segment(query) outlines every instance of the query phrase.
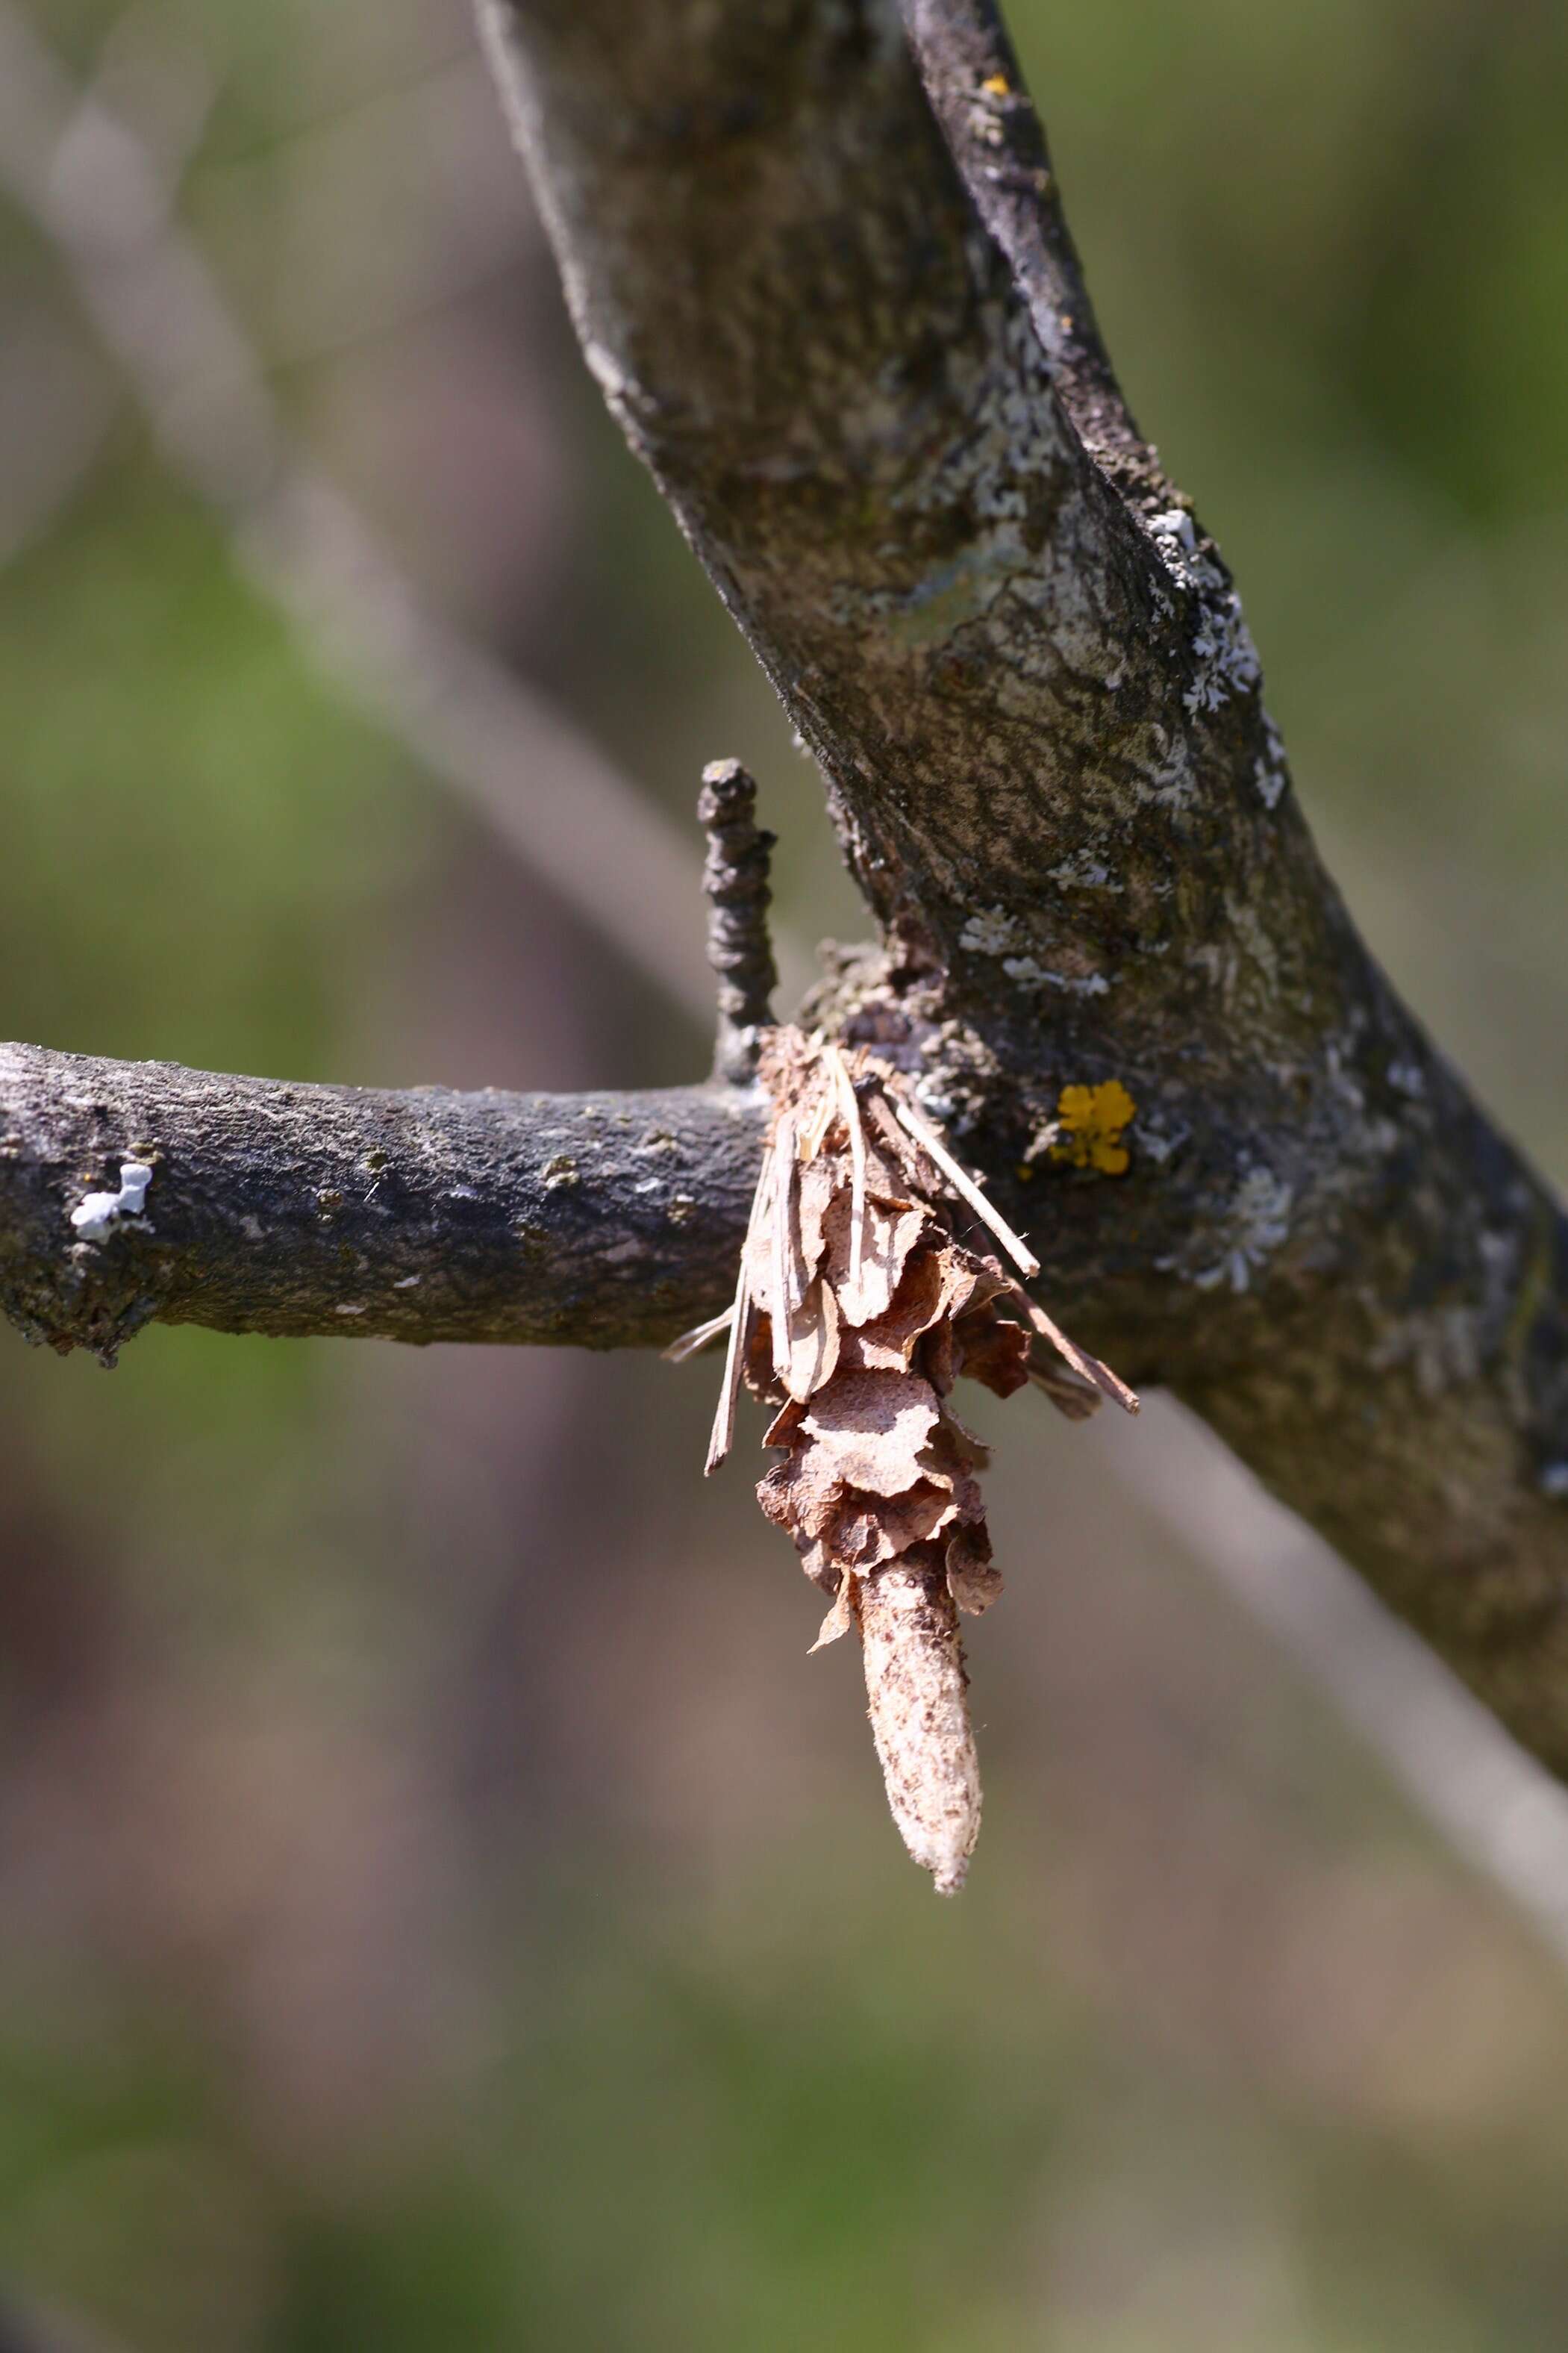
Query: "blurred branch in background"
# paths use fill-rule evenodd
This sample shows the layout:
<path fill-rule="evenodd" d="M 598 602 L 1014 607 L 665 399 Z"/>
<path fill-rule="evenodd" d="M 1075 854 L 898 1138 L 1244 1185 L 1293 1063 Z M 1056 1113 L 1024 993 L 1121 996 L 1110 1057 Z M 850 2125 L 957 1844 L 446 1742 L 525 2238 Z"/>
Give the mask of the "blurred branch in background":
<path fill-rule="evenodd" d="M 1276 1503 L 1191 1415 L 1163 1395 L 1130 1446 L 1096 1427 L 1089 1432 L 1147 1513 L 1273 1637 L 1379 1759 L 1408 1799 L 1456 1850 L 1504 1893 L 1564 1968 L 1568 1968 L 1568 1792 L 1512 1742 L 1485 1708 L 1435 1661 L 1429 1650 L 1376 1600 L 1314 1533 Z"/>
<path fill-rule="evenodd" d="M 468 804 L 633 965 L 706 1027 L 712 1004 L 696 917 L 696 852 L 553 706 L 430 613 L 338 486 L 291 440 L 257 353 L 227 307 L 202 251 L 175 218 L 173 200 L 192 121 L 180 109 L 172 150 L 161 156 L 95 95 L 83 97 L 22 12 L 0 5 L 0 182 L 58 250 L 89 317 L 122 368 L 164 459 L 188 488 L 227 519 L 240 570 L 289 617 L 305 654 Z"/>
<path fill-rule="evenodd" d="M 0 483 L 0 565 L 9 563 L 48 533 L 86 480 L 105 443 L 117 404 L 113 390 L 102 375 L 85 366 L 57 322 L 35 305 L 8 313 L 0 340 L 0 447 L 19 452 L 25 461 L 7 468 Z"/>
<path fill-rule="evenodd" d="M 90 2329 L 56 2310 L 48 2312 L 9 2303 L 0 2305 L 0 2353 L 117 2353 L 114 2344 L 95 2326 Z"/>
<path fill-rule="evenodd" d="M 87 312 L 121 367 L 171 469 L 228 522 L 240 569 L 288 614 L 304 652 L 487 821 L 507 846 L 664 992 L 705 1021 L 711 999 L 698 938 L 695 858 L 641 796 L 555 708 L 432 617 L 338 487 L 291 441 L 258 354 L 233 317 L 200 248 L 174 216 L 176 189 L 206 111 L 200 78 L 115 66 L 83 97 L 21 13 L 0 5 L 0 178 L 61 254 Z M 1118 1472 L 1249 1612 L 1270 1629 L 1383 1760 L 1416 1808 L 1529 1916 L 1560 1961 L 1568 1961 L 1568 1799 L 1328 1554 L 1214 1448 L 1202 1482 L 1191 1475 L 1197 1433 L 1165 1419 L 1117 1455 Z M 33 440 L 27 504 L 0 518 L 0 557 L 37 534 L 91 463 L 111 414 L 107 395 L 62 366 L 66 393 L 47 412 L 53 442 Z M 37 346 L 10 338 L 6 375 L 47 363 L 51 331 L 40 328 Z M 113 110 L 133 104 L 139 130 Z"/>

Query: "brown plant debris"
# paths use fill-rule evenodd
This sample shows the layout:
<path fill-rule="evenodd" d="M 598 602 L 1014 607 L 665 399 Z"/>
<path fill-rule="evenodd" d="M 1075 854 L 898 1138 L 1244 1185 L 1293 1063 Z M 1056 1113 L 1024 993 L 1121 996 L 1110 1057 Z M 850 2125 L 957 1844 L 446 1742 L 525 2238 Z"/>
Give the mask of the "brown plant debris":
<path fill-rule="evenodd" d="M 677 1362 L 727 1331 L 726 1367 L 706 1466 L 710 1473 L 730 1451 L 740 1383 L 774 1409 L 763 1443 L 781 1456 L 757 1486 L 763 1514 L 790 1535 L 805 1572 L 832 1600 L 815 1648 L 856 1628 L 860 1636 L 873 1734 L 892 1812 L 909 1852 L 945 1894 L 963 1886 L 982 1810 L 958 1614 L 980 1614 L 1000 1592 L 977 1477 L 988 1456 L 949 1402 L 960 1374 L 1006 1398 L 1032 1382 L 1071 1419 L 1085 1419 L 1107 1396 L 1134 1413 L 1139 1400 L 1108 1368 L 1064 1335 L 995 1252 L 1032 1277 L 1039 1263 L 909 1101 L 901 1076 L 879 1059 L 781 1027 L 767 1033 L 758 1074 L 775 1104 L 731 1310 L 673 1345 Z"/>

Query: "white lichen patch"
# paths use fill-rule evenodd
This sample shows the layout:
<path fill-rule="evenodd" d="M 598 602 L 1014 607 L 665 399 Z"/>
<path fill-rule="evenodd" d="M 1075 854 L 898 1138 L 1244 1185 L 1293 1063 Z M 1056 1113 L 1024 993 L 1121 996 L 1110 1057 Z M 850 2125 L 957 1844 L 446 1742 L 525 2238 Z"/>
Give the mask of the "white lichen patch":
<path fill-rule="evenodd" d="M 960 933 L 960 947 L 973 955 L 1001 957 L 1003 973 L 1016 986 L 1026 990 L 1052 989 L 1086 998 L 1107 995 L 1111 983 L 1100 974 L 1068 975 L 1043 965 L 1034 955 L 1022 950 L 1026 934 L 1018 921 L 998 906 L 970 915 Z M 1115 890 L 1121 886 L 1109 882 L 1107 870 L 1089 859 L 1087 852 L 1078 854 L 1083 862 L 1080 870 L 1075 870 L 1075 879 L 1085 884 L 1094 883 Z M 1056 870 L 1058 880 L 1074 863 L 1068 860 Z"/>
<path fill-rule="evenodd" d="M 1151 517 L 1148 528 L 1164 567 L 1198 601 L 1199 614 L 1191 647 L 1199 667 L 1183 699 L 1188 712 L 1218 711 L 1232 698 L 1253 691 L 1261 680 L 1261 664 L 1234 588 L 1215 559 L 1199 546 L 1193 519 L 1184 509 L 1173 508 Z"/>
<path fill-rule="evenodd" d="M 142 1214 L 147 1194 L 154 1170 L 144 1162 L 128 1161 L 121 1165 L 119 1191 L 89 1193 L 70 1213 L 70 1222 L 81 1240 L 94 1242 L 103 1240 L 122 1218 Z"/>
<path fill-rule="evenodd" d="M 1193 968 L 1203 975 L 1209 984 L 1224 996 L 1233 991 L 1237 974 L 1238 961 L 1234 950 L 1216 941 L 1205 941 L 1191 949 L 1188 960 Z"/>
<path fill-rule="evenodd" d="M 928 1078 L 916 1082 L 914 1090 L 915 1100 L 924 1113 L 944 1125 L 954 1122 L 960 1115 L 962 1107 L 957 1098 L 947 1091 L 944 1083 L 938 1078 Z"/>
<path fill-rule="evenodd" d="M 1112 894 L 1121 894 L 1123 885 L 1114 879 L 1109 868 L 1086 849 L 1080 849 L 1061 860 L 1048 871 L 1049 877 L 1063 888 L 1101 890 Z"/>
<path fill-rule="evenodd" d="M 1194 1287 L 1206 1292 L 1226 1284 L 1238 1294 L 1248 1290 L 1252 1275 L 1287 1239 L 1294 1190 L 1268 1168 L 1260 1166 L 1246 1171 L 1215 1232 L 1205 1237 L 1202 1255 L 1208 1262 L 1194 1269 L 1173 1258 L 1159 1261 L 1162 1271 L 1185 1272 Z"/>
<path fill-rule="evenodd" d="M 1151 517 L 1148 526 L 1168 567 L 1182 576 L 1181 566 L 1184 560 L 1196 556 L 1195 527 L 1192 516 L 1183 509 L 1173 508 Z"/>
<path fill-rule="evenodd" d="M 1353 1037 L 1346 1042 L 1330 1040 L 1325 1049 L 1325 1064 L 1330 1086 L 1333 1093 L 1353 1113 L 1359 1115 L 1365 1112 L 1365 1096 L 1360 1082 L 1345 1066 L 1347 1054 L 1354 1058 L 1355 1043 Z"/>
<path fill-rule="evenodd" d="M 1016 921 L 997 905 L 988 911 L 973 913 L 968 917 L 960 934 L 959 947 L 969 953 L 986 955 L 1005 955 L 1017 945 L 1020 934 Z"/>
<path fill-rule="evenodd" d="M 1192 805 L 1195 795 L 1195 779 L 1191 748 L 1184 737 L 1174 738 L 1162 723 L 1152 721 L 1134 742 L 1139 745 L 1131 790 L 1138 804 L 1175 813 Z"/>
<path fill-rule="evenodd" d="M 1047 987 L 1082 997 L 1093 997 L 1108 994 L 1110 984 L 1104 976 L 1098 974 L 1080 976 L 1067 975 L 1044 967 L 1031 955 L 1004 958 L 1003 972 L 1019 987 L 1027 989 Z"/>
<path fill-rule="evenodd" d="M 1288 776 L 1283 769 L 1272 765 L 1267 758 L 1260 755 L 1254 764 L 1253 776 L 1258 791 L 1266 807 L 1271 812 L 1276 808 L 1287 787 Z"/>
<path fill-rule="evenodd" d="M 1057 1145 L 1062 1132 L 1060 1120 L 1050 1118 L 1035 1126 L 1022 1155 L 1022 1160 L 1025 1167 L 1032 1167 L 1035 1163 L 1045 1156 Z"/>
<path fill-rule="evenodd" d="M 1397 1366 L 1407 1368 L 1419 1397 L 1432 1401 L 1452 1389 L 1467 1388 L 1479 1380 L 1516 1313 L 1523 1271 L 1521 1235 L 1485 1228 L 1477 1237 L 1480 1282 L 1467 1296 L 1400 1314 L 1371 1351 L 1369 1360 L 1380 1372 Z"/>
<path fill-rule="evenodd" d="M 1274 721 L 1266 712 L 1263 715 L 1265 736 L 1265 751 L 1254 763 L 1252 774 L 1256 787 L 1267 809 L 1271 813 L 1276 809 L 1288 787 L 1289 777 L 1283 740 Z"/>
<path fill-rule="evenodd" d="M 1185 1139 L 1188 1131 L 1184 1128 L 1175 1134 L 1169 1134 L 1141 1120 L 1136 1132 L 1140 1151 L 1157 1166 L 1164 1165 Z"/>
<path fill-rule="evenodd" d="M 1421 1099 L 1425 1092 L 1425 1075 L 1418 1064 L 1412 1062 L 1394 1061 L 1387 1067 L 1386 1076 L 1389 1085 L 1413 1101 Z"/>

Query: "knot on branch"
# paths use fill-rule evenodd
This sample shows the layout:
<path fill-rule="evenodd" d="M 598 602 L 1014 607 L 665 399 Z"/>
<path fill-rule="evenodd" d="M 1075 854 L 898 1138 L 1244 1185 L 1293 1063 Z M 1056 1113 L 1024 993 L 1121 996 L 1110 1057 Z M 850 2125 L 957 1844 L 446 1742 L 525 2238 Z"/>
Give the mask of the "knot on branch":
<path fill-rule="evenodd" d="M 773 1024 L 772 995 L 778 982 L 767 921 L 771 854 L 777 836 L 755 825 L 756 782 L 740 762 L 731 759 L 710 763 L 703 771 L 697 812 L 709 838 L 702 882 L 709 903 L 707 956 L 718 981 L 718 1026 L 715 1052 L 715 1073 L 735 1083 L 749 1083 L 755 1074 L 763 1030 Z"/>

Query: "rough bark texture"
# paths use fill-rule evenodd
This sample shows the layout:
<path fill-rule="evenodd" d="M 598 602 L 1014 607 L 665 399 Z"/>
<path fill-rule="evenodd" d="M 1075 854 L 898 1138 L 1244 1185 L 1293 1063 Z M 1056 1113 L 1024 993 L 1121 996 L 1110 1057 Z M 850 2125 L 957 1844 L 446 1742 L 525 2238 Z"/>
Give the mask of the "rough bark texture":
<path fill-rule="evenodd" d="M 123 1064 L 0 1045 L 0 1303 L 31 1339 L 109 1354 L 150 1319 L 288 1336 L 340 1335 L 413 1341 L 564 1342 L 587 1346 L 664 1344 L 728 1297 L 760 1156 L 762 1105 L 749 1092 L 705 1087 L 594 1095 L 465 1094 L 434 1087 L 399 1092 L 226 1077 L 157 1063 Z M 100 1241 L 80 1240 L 69 1219 L 87 1193 L 115 1187 L 121 1164 L 137 1159 L 153 1167 L 143 1213 L 121 1219 Z"/>
<path fill-rule="evenodd" d="M 1128 418 L 1089 313 L 1038 126 L 987 0 L 907 0 L 912 51 L 891 0 L 483 0 L 483 14 L 592 368 L 821 765 L 843 842 L 883 938 L 823 985 L 810 1018 L 895 1058 L 1044 1261 L 1041 1294 L 1135 1381 L 1167 1380 L 1406 1615 L 1536 1753 L 1568 1772 L 1568 1233 L 1553 1199 L 1477 1108 L 1369 960 L 1317 859 L 1261 701 L 1259 670 L 1227 572 Z M 12 1048 L 0 1066 L 0 1268 L 12 1310 L 34 1335 L 109 1347 L 151 1313 L 246 1329 L 638 1343 L 723 1303 L 757 1162 L 757 1114 L 746 1097 L 698 1090 L 644 1099 L 380 1096 L 89 1064 Z M 1052 1150 L 1061 1093 L 1118 1081 L 1136 1110 L 1115 1152 Z M 68 1211 L 134 1153 L 153 1162 L 147 1209 L 94 1244 L 74 1240 Z"/>
<path fill-rule="evenodd" d="M 816 1013 L 852 1035 L 897 1036 L 1038 1250 L 1080 1323 L 1133 1377 L 1170 1380 L 1285 1498 L 1327 1532 L 1540 1753 L 1568 1767 L 1568 1695 L 1556 1627 L 1568 1594 L 1568 1250 L 1556 1205 L 1468 1098 L 1368 959 L 1316 857 L 1260 698 L 1259 669 L 1227 573 L 1128 420 L 1088 309 L 1037 126 L 991 9 L 972 0 L 909 0 L 916 62 L 892 1 L 487 0 L 488 28 L 591 367 L 821 764 L 847 853 L 882 928 L 888 952 L 825 992 Z M 1037 1143 L 1062 1087 L 1115 1077 L 1139 1106 L 1126 1177 L 1053 1173 Z"/>

